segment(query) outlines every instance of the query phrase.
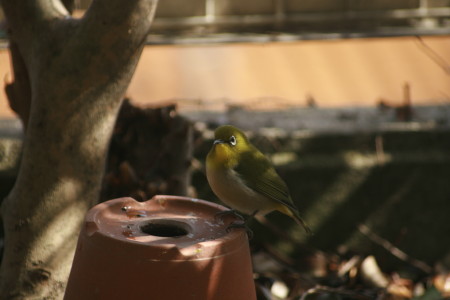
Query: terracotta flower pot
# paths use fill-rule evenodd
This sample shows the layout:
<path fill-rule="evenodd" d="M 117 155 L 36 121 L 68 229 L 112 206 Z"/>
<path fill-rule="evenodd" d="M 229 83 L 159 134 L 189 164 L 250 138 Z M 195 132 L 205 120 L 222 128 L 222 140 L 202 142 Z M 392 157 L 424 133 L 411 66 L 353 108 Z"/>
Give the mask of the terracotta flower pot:
<path fill-rule="evenodd" d="M 171 196 L 157 196 L 146 202 L 138 202 L 131 198 L 123 198 L 107 201 L 92 208 L 87 214 L 84 226 L 80 234 L 75 256 L 64 299 L 68 300 L 111 299 L 128 299 L 132 300 L 147 299 L 160 300 L 182 299 L 247 300 L 256 299 L 248 241 L 245 229 L 233 229 L 227 233 L 228 224 L 236 220 L 234 216 L 227 216 L 223 219 L 214 217 L 217 213 L 226 209 L 222 206 L 202 200 Z"/>

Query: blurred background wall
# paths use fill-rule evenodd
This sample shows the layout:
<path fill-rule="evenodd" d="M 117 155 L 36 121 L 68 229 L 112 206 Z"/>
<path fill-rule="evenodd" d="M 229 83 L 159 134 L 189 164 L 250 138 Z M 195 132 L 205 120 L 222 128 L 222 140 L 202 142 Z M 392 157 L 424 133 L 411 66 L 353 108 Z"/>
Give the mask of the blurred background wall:
<path fill-rule="evenodd" d="M 127 95 L 136 103 L 147 105 L 168 101 L 176 101 L 182 109 L 223 109 L 226 105 L 250 103 L 252 108 L 282 108 L 288 106 L 305 106 L 312 98 L 319 107 L 342 106 L 375 106 L 381 99 L 399 106 L 403 100 L 403 85 L 409 82 L 413 104 L 448 104 L 450 97 L 449 70 L 446 64 L 450 61 L 450 37 L 446 36 L 418 37 L 401 37 L 304 41 L 273 43 L 254 43 L 195 45 L 155 45 L 146 47 L 128 91 Z M 8 53 L 5 48 L 0 51 L 0 75 L 2 79 L 11 77 Z M 0 93 L 0 117 L 13 116 L 9 109 L 2 89 Z"/>

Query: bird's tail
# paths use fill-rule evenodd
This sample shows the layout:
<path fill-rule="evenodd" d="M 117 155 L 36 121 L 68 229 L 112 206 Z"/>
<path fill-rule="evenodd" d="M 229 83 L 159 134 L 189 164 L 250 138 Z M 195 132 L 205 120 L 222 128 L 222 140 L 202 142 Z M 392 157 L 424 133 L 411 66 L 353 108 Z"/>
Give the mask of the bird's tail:
<path fill-rule="evenodd" d="M 297 214 L 293 213 L 292 217 L 297 223 L 298 224 L 302 226 L 305 230 L 308 235 L 313 235 L 313 233 L 311 229 L 310 228 L 301 217 Z"/>
<path fill-rule="evenodd" d="M 295 210 L 283 205 L 282 208 L 279 209 L 279 211 L 289 216 L 295 220 L 297 224 L 298 224 L 303 227 L 307 234 L 312 235 L 313 233 L 309 226 L 306 223 L 300 216 L 298 212 Z"/>

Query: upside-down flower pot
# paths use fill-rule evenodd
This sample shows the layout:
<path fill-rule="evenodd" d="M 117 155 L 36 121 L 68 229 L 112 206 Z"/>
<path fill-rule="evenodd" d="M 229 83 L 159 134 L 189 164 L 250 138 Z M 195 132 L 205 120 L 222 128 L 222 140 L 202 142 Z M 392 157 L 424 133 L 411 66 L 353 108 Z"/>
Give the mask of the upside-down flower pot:
<path fill-rule="evenodd" d="M 207 201 L 183 197 L 167 196 L 157 196 L 145 202 L 138 202 L 131 198 L 121 198 L 101 203 L 89 211 L 80 234 L 73 264 L 65 294 L 65 300 L 116 299 L 138 300 L 142 299 L 163 300 L 181 299 L 242 300 L 256 299 L 248 240 L 244 229 L 227 230 L 230 223 L 237 221 L 234 216 L 216 217 L 217 213 L 226 210 L 224 207 Z"/>

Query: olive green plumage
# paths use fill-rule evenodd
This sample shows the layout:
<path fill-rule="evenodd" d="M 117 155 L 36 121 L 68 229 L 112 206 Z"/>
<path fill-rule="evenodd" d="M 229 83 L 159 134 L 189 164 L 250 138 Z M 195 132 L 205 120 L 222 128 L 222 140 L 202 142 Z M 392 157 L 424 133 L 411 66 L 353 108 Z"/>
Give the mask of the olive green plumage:
<path fill-rule="evenodd" d="M 277 210 L 291 217 L 304 227 L 307 232 L 311 232 L 309 228 L 301 218 L 290 196 L 288 188 L 285 183 L 277 173 L 268 159 L 255 147 L 250 143 L 248 139 L 242 131 L 235 127 L 230 125 L 225 125 L 216 129 L 215 134 L 215 140 L 212 148 L 208 154 L 206 162 L 207 178 L 210 185 L 214 193 L 218 196 L 220 200 L 234 209 L 241 212 L 252 215 L 259 213 L 264 214 Z"/>

